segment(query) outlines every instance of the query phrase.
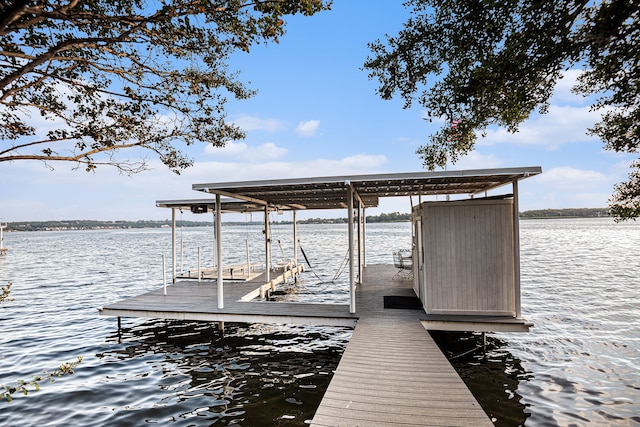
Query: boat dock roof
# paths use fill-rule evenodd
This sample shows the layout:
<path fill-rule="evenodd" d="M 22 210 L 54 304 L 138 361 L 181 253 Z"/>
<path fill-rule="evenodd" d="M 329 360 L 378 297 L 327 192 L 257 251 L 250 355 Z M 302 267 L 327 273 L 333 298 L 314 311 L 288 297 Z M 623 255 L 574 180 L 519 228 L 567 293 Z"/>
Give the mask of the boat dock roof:
<path fill-rule="evenodd" d="M 281 210 L 324 209 L 346 209 L 348 204 L 346 187 L 352 187 L 364 208 L 377 207 L 380 198 L 389 197 L 466 194 L 471 195 L 480 194 L 525 178 L 541 173 L 541 167 L 527 167 L 452 171 L 419 172 L 336 176 L 233 182 L 193 184 L 193 190 L 220 195 L 236 199 L 235 204 L 229 199 L 222 210 L 233 211 L 258 210 L 267 205 Z M 158 206 L 170 207 L 171 201 L 158 202 Z M 212 206 L 214 202 L 212 199 L 207 202 Z"/>

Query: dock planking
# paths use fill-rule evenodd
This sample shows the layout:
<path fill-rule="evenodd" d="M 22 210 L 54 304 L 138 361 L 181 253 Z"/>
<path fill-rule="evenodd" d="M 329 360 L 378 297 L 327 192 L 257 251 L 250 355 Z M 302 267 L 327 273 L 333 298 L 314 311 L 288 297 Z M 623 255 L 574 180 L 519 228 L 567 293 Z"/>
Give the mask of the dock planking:
<path fill-rule="evenodd" d="M 270 302 L 259 300 L 247 300 L 246 295 L 258 295 L 266 280 L 264 275 L 250 281 L 232 282 L 224 282 L 225 303 L 223 308 L 218 308 L 216 281 L 206 281 L 182 280 L 167 286 L 165 295 L 163 288 L 158 289 L 99 308 L 99 315 L 125 317 L 154 318 L 222 322 L 261 323 L 278 323 L 353 327 L 357 319 L 356 315 L 350 314 L 348 304 L 322 304 Z"/>
<path fill-rule="evenodd" d="M 246 295 L 255 293 L 264 277 L 246 282 L 225 282 L 225 308 L 218 309 L 215 282 L 180 281 L 167 287 L 167 295 L 160 289 L 106 306 L 99 311 L 101 315 L 237 322 L 259 322 L 348 326 L 355 327 L 353 334 L 311 423 L 315 427 L 336 426 L 490 426 L 494 425 L 421 323 L 425 316 L 424 310 L 384 308 L 384 296 L 415 296 L 410 281 L 391 280 L 395 271 L 390 265 L 371 265 L 364 269 L 363 283 L 358 285 L 356 293 L 356 314 L 349 314 L 349 305 L 335 304 L 316 304 L 246 301 Z"/>
<path fill-rule="evenodd" d="M 311 426 L 319 427 L 334 426 L 494 426 L 460 377 L 422 325 L 421 320 L 426 314 L 421 310 L 384 308 L 384 296 L 395 295 L 405 296 L 414 295 L 410 281 L 392 281 L 394 271 L 389 266 L 373 265 L 365 269 L 363 279 L 356 292 L 357 310 L 359 318 L 354 332 L 312 421 Z"/>

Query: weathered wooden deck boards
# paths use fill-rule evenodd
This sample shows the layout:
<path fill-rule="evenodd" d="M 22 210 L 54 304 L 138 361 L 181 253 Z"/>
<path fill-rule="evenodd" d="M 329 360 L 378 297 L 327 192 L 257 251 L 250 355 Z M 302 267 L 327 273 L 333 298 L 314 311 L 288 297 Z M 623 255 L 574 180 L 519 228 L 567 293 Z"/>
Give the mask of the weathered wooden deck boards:
<path fill-rule="evenodd" d="M 412 295 L 411 282 L 391 281 L 394 271 L 387 266 L 370 266 L 365 269 L 363 284 L 359 286 L 356 294 L 359 319 L 352 337 L 312 422 L 313 426 L 492 426 L 492 423 L 454 369 L 421 324 L 420 319 L 426 314 L 421 310 L 399 309 L 384 309 L 384 295 Z"/>
<path fill-rule="evenodd" d="M 241 301 L 242 297 L 251 293 L 264 284 L 265 280 L 264 275 L 254 280 L 246 282 L 227 282 L 224 286 L 224 308 L 219 309 L 217 305 L 217 287 L 214 281 L 179 281 L 172 285 L 167 286 L 167 294 L 165 296 L 162 288 L 108 305 L 99 309 L 100 315 L 127 317 L 156 318 L 224 322 L 309 324 L 314 325 L 345 326 L 354 327 L 357 317 L 349 313 L 349 306 L 345 304 L 325 304 L 279 303 L 259 301 Z"/>

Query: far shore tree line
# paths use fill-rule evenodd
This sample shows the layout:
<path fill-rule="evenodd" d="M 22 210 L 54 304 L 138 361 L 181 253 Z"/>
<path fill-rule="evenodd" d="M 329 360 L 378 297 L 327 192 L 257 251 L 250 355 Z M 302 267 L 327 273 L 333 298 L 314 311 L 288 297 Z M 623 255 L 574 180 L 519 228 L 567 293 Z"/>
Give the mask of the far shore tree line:
<path fill-rule="evenodd" d="M 148 220 L 128 221 L 124 220 L 112 221 L 85 220 L 52 221 L 39 221 L 9 222 L 4 230 L 9 232 L 28 231 L 58 231 L 91 230 L 136 229 L 169 227 L 172 220 Z M 525 219 L 582 218 L 601 218 L 610 216 L 608 209 L 604 208 L 570 208 L 568 209 L 555 209 L 531 210 L 520 213 L 520 218 Z M 407 213 L 393 212 L 366 217 L 367 223 L 383 223 L 406 222 L 411 221 L 411 214 Z M 310 218 L 297 221 L 298 224 L 341 224 L 349 222 L 347 218 Z M 180 227 L 195 227 L 210 226 L 212 221 L 193 221 L 177 220 L 176 224 Z M 227 221 L 223 225 L 252 225 L 263 224 L 260 222 L 241 222 Z M 291 223 L 291 221 L 277 221 L 276 223 L 284 224 Z"/>

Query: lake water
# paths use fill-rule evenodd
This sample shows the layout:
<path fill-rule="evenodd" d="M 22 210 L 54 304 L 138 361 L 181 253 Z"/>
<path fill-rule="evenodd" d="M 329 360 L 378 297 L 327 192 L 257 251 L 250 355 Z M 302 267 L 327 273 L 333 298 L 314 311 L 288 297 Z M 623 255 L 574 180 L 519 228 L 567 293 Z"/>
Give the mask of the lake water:
<path fill-rule="evenodd" d="M 56 369 L 61 363 L 84 357 L 74 373 L 41 384 L 41 389 L 0 404 L 0 426 L 48 425 L 115 426 L 165 425 L 180 426 L 239 425 L 245 426 L 302 425 L 311 420 L 352 333 L 348 328 L 296 327 L 283 325 L 227 324 L 223 336 L 213 324 L 124 318 L 120 331 L 114 318 L 98 317 L 97 307 L 159 287 L 162 280 L 161 255 L 170 259 L 170 229 L 123 230 L 5 233 L 8 254 L 0 258 L 0 285 L 12 281 L 11 302 L 0 303 L 0 385 L 14 385 L 18 380 Z M 615 224 L 610 219 L 521 221 L 522 315 L 536 325 L 529 334 L 489 334 L 484 350 L 480 334 L 433 333 L 437 341 L 497 426 L 640 426 L 640 253 L 640 223 Z M 338 274 L 346 253 L 346 225 L 299 225 L 298 232 L 302 248 L 312 267 L 298 284 L 287 286 L 288 294 L 279 298 L 296 301 L 348 302 L 348 271 Z M 410 225 L 404 224 L 368 224 L 367 263 L 392 263 L 391 250 L 410 246 Z M 260 226 L 224 226 L 225 262 L 245 262 L 248 245 L 251 261 L 262 261 L 264 248 Z M 203 266 L 212 260 L 211 227 L 178 229 L 178 238 L 183 241 L 183 268 L 197 268 L 197 247 L 201 247 Z M 274 259 L 291 257 L 290 225 L 272 225 Z"/>

